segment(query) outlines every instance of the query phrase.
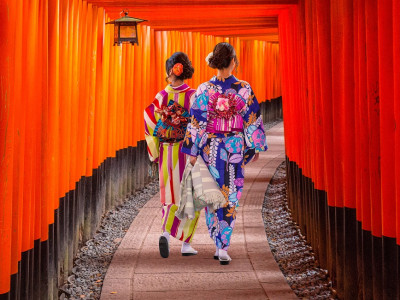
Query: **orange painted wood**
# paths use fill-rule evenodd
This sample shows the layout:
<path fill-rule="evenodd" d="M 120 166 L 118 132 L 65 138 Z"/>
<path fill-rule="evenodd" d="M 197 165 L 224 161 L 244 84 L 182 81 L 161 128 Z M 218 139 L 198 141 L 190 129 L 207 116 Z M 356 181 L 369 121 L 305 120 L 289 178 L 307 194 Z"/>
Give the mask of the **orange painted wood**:
<path fill-rule="evenodd" d="M 343 113 L 341 120 L 342 128 L 342 141 L 343 165 L 342 169 L 343 173 L 343 206 L 351 208 L 356 208 L 355 188 L 355 180 L 354 176 L 355 172 L 355 117 L 354 101 L 349 101 L 349 99 L 354 99 L 355 95 L 354 88 L 354 78 L 355 68 L 342 68 L 341 74 L 343 94 L 341 101 L 342 101 Z M 343 66 L 354 66 L 355 62 L 354 55 L 354 31 L 353 27 L 354 23 L 353 14 L 353 3 L 350 1 L 343 1 L 343 46 Z"/>
<path fill-rule="evenodd" d="M 5 293 L 8 289 L 10 282 L 11 260 L 12 256 L 11 249 L 12 228 L 13 222 L 11 213 L 13 206 L 13 182 L 14 138 L 14 130 L 15 106 L 12 100 L 12 87 L 14 75 L 13 67 L 14 59 L 9 50 L 13 48 L 15 43 L 12 26 L 14 22 L 8 18 L 16 16 L 15 4 L 10 4 L 5 1 L 0 1 L 0 15 L 2 20 L 9 20 L 8 24 L 0 28 L 0 37 L 2 41 L 0 48 L 0 76 L 2 84 L 0 88 L 0 132 L 1 136 L 0 145 L 0 204 L 0 256 L 2 258 L 2 266 L 0 270 L 0 293 Z"/>
<path fill-rule="evenodd" d="M 84 0 L 83 2 L 79 4 L 80 15 L 79 20 L 79 27 L 80 31 L 78 39 L 78 43 L 79 47 L 78 52 L 78 62 L 79 82 L 81 83 L 78 87 L 78 108 L 77 125 L 83 130 L 78 134 L 76 142 L 78 146 L 77 147 L 77 174 L 76 178 L 86 174 L 86 166 L 89 162 L 87 159 L 87 154 L 89 146 L 91 125 L 94 117 L 92 106 L 93 106 L 94 101 L 92 94 L 91 96 L 93 83 L 92 72 L 93 68 L 91 65 L 92 41 L 94 36 L 92 26 L 92 14 L 90 10 L 88 13 L 88 6 Z M 87 29 L 90 25 L 90 30 Z M 89 109 L 91 110 L 89 114 Z"/>
<path fill-rule="evenodd" d="M 332 62 L 331 59 L 330 31 L 331 31 L 330 22 L 330 18 L 329 1 L 320 1 L 316 3 L 316 20 L 318 23 L 317 31 L 319 48 L 320 53 L 324 53 L 324 55 L 319 54 L 320 76 L 320 83 L 321 91 L 320 95 L 321 99 L 322 124 L 323 128 L 324 144 L 324 175 L 325 189 L 327 192 L 329 205 L 335 205 L 334 190 L 334 176 L 332 176 L 334 171 L 332 158 L 334 149 L 333 138 L 332 101 L 332 79 L 330 70 Z"/>
<path fill-rule="evenodd" d="M 359 113 L 362 107 L 361 105 L 360 96 L 362 92 L 360 85 L 362 76 L 360 74 L 360 59 L 361 55 L 359 46 L 360 42 L 359 41 L 360 39 L 359 32 L 362 27 L 359 20 L 360 16 L 358 6 L 359 8 L 359 0 L 356 0 L 353 5 L 354 13 L 354 82 L 354 107 L 355 113 L 354 117 L 355 121 L 355 173 L 355 191 L 356 213 L 356 217 L 358 221 L 362 221 L 362 206 L 363 206 L 361 197 L 363 185 L 362 184 L 362 176 L 365 176 L 361 168 L 362 164 L 362 154 L 366 152 L 362 150 L 361 143 L 362 139 L 361 132 L 361 126 L 360 122 L 361 116 Z"/>
<path fill-rule="evenodd" d="M 322 53 L 319 49 L 319 44 L 317 26 L 317 22 L 312 19 L 310 21 L 313 25 L 313 50 L 312 54 L 314 57 L 313 61 L 314 67 L 314 85 L 315 89 L 314 94 L 316 105 L 315 103 L 316 116 L 317 138 L 316 142 L 317 144 L 317 159 L 319 178 L 319 186 L 321 190 L 326 190 L 327 185 L 327 181 L 325 177 L 326 167 L 324 160 L 325 155 L 324 152 L 324 143 L 326 139 L 324 134 L 323 121 L 323 107 L 322 103 L 324 100 L 321 96 L 321 87 L 320 72 L 324 72 L 320 68 L 319 62 L 319 58 Z M 312 5 L 312 13 L 315 19 L 316 9 L 316 5 L 314 2 Z M 314 91 L 308 91 L 312 93 Z"/>
<path fill-rule="evenodd" d="M 367 98 L 368 116 L 368 122 L 369 142 L 368 146 L 370 150 L 369 155 L 369 167 L 370 183 L 369 181 L 371 212 L 371 229 L 374 236 L 381 236 L 382 232 L 381 199 L 381 184 L 380 175 L 381 171 L 380 160 L 381 151 L 380 146 L 380 121 L 379 98 L 379 70 L 378 35 L 378 13 L 377 0 L 367 0 L 365 4 L 366 43 Z"/>
<path fill-rule="evenodd" d="M 329 176 L 334 178 L 331 196 L 335 197 L 332 202 L 338 207 L 343 207 L 343 175 L 344 167 L 343 160 L 345 150 L 343 146 L 344 128 L 344 116 L 343 112 L 345 107 L 345 97 L 343 87 L 343 83 L 344 69 L 335 67 L 333 66 L 343 66 L 344 54 L 344 43 L 343 8 L 344 1 L 339 0 L 330 3 L 331 37 L 330 45 L 331 49 L 331 80 L 333 88 L 332 89 L 332 97 L 324 103 L 331 106 L 332 112 L 331 121 L 333 143 L 328 147 L 332 147 L 334 151 L 330 155 L 334 154 L 335 159 L 332 161 L 333 165 L 333 176 Z"/>
<path fill-rule="evenodd" d="M 59 17 L 60 1 L 49 1 L 49 23 L 48 27 L 49 35 L 48 46 L 49 50 L 48 55 L 49 58 L 48 65 L 49 70 L 48 75 L 49 84 L 48 85 L 48 137 L 48 160 L 46 169 L 48 172 L 48 184 L 47 189 L 51 210 L 49 210 L 49 224 L 53 223 L 54 214 L 51 213 L 54 209 L 58 208 L 59 186 L 58 175 L 57 171 L 59 158 L 59 151 L 58 147 L 59 139 L 59 125 L 60 121 L 59 117 L 60 101 L 60 41 L 59 39 L 60 21 Z"/>
<path fill-rule="evenodd" d="M 388 237 L 396 237 L 396 206 L 395 185 L 396 177 L 394 165 L 395 159 L 395 147 L 392 146 L 395 139 L 395 128 L 396 128 L 393 96 L 394 90 L 393 47 L 393 1 L 378 1 L 378 36 L 379 72 L 379 102 L 380 124 L 380 138 L 381 190 L 382 219 L 382 234 Z"/>
<path fill-rule="evenodd" d="M 35 236 L 38 239 L 48 240 L 48 235 L 49 213 L 52 215 L 53 211 L 49 195 L 46 190 L 46 184 L 48 176 L 47 172 L 49 152 L 49 145 L 48 132 L 49 128 L 48 123 L 49 119 L 48 90 L 48 21 L 48 0 L 43 0 L 39 2 L 39 12 L 40 26 L 39 30 L 40 34 L 39 61 L 39 65 L 43 66 L 41 69 L 41 83 L 39 97 L 39 102 L 41 102 L 42 106 L 38 105 L 39 110 L 41 107 L 42 115 L 42 120 L 39 119 L 41 138 L 41 148 L 37 155 L 38 159 L 41 163 L 37 171 L 38 184 L 37 184 L 39 192 L 37 194 L 37 207 L 41 215 L 40 220 L 35 220 L 38 224 Z"/>
<path fill-rule="evenodd" d="M 8 292 L 9 288 L 9 275 L 17 273 L 21 252 L 32 249 L 34 240 L 48 240 L 48 225 L 54 223 L 54 210 L 59 207 L 59 199 L 74 188 L 82 176 L 91 176 L 93 171 L 108 157 L 114 156 L 119 149 L 134 146 L 143 138 L 143 122 L 142 111 L 153 99 L 155 94 L 165 87 L 165 60 L 175 51 L 185 51 L 195 66 L 194 77 L 187 82 L 194 88 L 216 74 L 205 62 L 205 58 L 218 42 L 228 41 L 235 46 L 240 62 L 237 76 L 251 84 L 260 102 L 281 96 L 280 46 L 277 42 L 277 14 L 288 6 L 274 6 L 274 10 L 262 12 L 256 9 L 264 6 L 247 7 L 239 14 L 250 13 L 248 19 L 240 21 L 242 26 L 248 26 L 249 33 L 258 37 L 236 35 L 228 37 L 212 35 L 238 25 L 237 21 L 215 20 L 221 26 L 213 28 L 213 21 L 202 27 L 203 32 L 192 32 L 185 20 L 178 16 L 173 30 L 165 31 L 160 18 L 156 18 L 155 27 L 148 26 L 151 22 L 139 26 L 140 46 L 124 45 L 120 47 L 113 46 L 113 27 L 104 23 L 110 19 L 106 12 L 111 10 L 95 6 L 92 2 L 79 0 L 0 0 L 2 12 L 9 11 L 0 28 L 0 34 L 4 43 L 0 46 L 2 86 L 0 120 L 0 144 L 2 153 L 0 181 L 2 188 L 0 192 L 0 255 L 4 268 L 0 268 L 0 293 Z M 266 25 L 261 31 L 252 27 L 261 23 Z M 261 14 L 265 17 L 256 21 L 250 18 Z M 16 18 L 18 12 L 22 12 L 23 18 Z"/>
<path fill-rule="evenodd" d="M 12 215 L 12 219 L 11 254 L 11 274 L 17 273 L 18 269 L 18 262 L 21 257 L 22 235 L 22 214 L 23 204 L 24 182 L 24 167 L 25 135 L 25 117 L 26 111 L 24 103 L 25 98 L 22 98 L 22 93 L 23 73 L 21 72 L 23 63 L 22 59 L 23 55 L 23 40 L 14 38 L 14 52 L 12 52 L 10 56 L 14 56 L 13 63 L 14 67 L 13 78 L 14 85 L 13 90 L 15 97 L 15 112 L 18 112 L 18 118 L 14 119 L 14 150 L 13 168 Z M 10 8 L 10 16 L 16 16 L 16 11 L 22 11 L 23 5 L 23 1 L 16 1 Z M 23 26 L 23 22 L 11 22 L 15 27 L 15 36 L 22 34 Z"/>
<path fill-rule="evenodd" d="M 365 32 L 366 28 L 365 9 L 365 0 L 359 0 L 358 6 L 359 20 L 358 38 L 359 68 L 359 118 L 358 122 L 360 123 L 360 152 L 358 153 L 360 162 L 360 171 L 361 183 L 360 187 L 361 189 L 360 193 L 361 201 L 361 214 L 362 228 L 365 230 L 371 230 L 372 223 L 371 216 L 371 203 L 369 169 L 369 154 L 370 150 L 369 145 L 370 134 L 369 136 L 368 117 L 367 92 L 367 67 L 365 63 L 366 59 L 366 36 Z"/>
<path fill-rule="evenodd" d="M 400 3 L 397 1 L 393 1 L 393 86 L 393 96 L 394 106 L 395 122 L 396 126 L 394 136 L 395 134 L 395 175 L 396 173 L 395 182 L 396 220 L 396 239 L 398 244 L 400 245 L 400 204 L 400 176 L 397 174 L 400 174 L 400 129 L 398 125 L 400 122 L 400 72 L 396 71 L 400 69 L 400 22 L 394 22 L 394 20 L 400 20 Z"/>
<path fill-rule="evenodd" d="M 399 119 L 399 108 L 397 99 L 399 58 L 398 23 L 399 14 L 398 5 L 391 1 L 367 1 L 363 0 L 329 2 L 305 0 L 304 11 L 292 8 L 279 14 L 280 53 L 282 62 L 284 111 L 285 119 L 291 121 L 285 124 L 285 136 L 287 155 L 301 167 L 303 173 L 314 181 L 317 188 L 326 190 L 328 194 L 328 202 L 330 206 L 356 208 L 358 220 L 362 222 L 362 229 L 371 230 L 374 236 L 398 237 L 398 218 L 400 214 L 398 208 L 398 168 L 397 149 L 399 148 L 397 124 Z M 297 22 L 296 17 L 304 18 L 304 22 Z M 298 68 L 304 68 L 305 75 Z"/>

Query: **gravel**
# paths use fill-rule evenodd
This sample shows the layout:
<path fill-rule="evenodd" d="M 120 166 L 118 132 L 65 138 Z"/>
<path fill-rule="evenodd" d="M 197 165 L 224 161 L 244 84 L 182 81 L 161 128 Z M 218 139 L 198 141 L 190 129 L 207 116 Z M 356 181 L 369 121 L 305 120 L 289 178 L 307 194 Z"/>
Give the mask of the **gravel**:
<path fill-rule="evenodd" d="M 282 122 L 284 120 L 280 119 L 278 119 L 276 120 L 271 122 L 265 123 L 264 122 L 264 127 L 265 131 L 266 131 L 278 124 Z M 268 139 L 268 133 L 267 135 L 267 141 Z"/>
<path fill-rule="evenodd" d="M 277 169 L 271 181 L 266 193 L 262 211 L 267 238 L 272 252 L 287 281 L 297 296 L 304 299 L 337 299 L 335 292 L 332 288 L 332 283 L 328 275 L 328 271 L 318 267 L 312 248 L 307 243 L 298 226 L 292 219 L 287 205 L 286 186 L 286 164 L 284 161 Z"/>
<path fill-rule="evenodd" d="M 159 186 L 158 179 L 147 185 L 145 188 L 126 199 L 123 204 L 108 212 L 103 218 L 100 227 L 92 239 L 88 240 L 84 246 L 80 249 L 75 258 L 72 273 L 68 278 L 66 283 L 60 289 L 60 299 L 93 299 L 91 300 L 100 299 L 102 285 L 109 265 L 115 252 L 134 219 L 140 210 L 159 190 Z"/>

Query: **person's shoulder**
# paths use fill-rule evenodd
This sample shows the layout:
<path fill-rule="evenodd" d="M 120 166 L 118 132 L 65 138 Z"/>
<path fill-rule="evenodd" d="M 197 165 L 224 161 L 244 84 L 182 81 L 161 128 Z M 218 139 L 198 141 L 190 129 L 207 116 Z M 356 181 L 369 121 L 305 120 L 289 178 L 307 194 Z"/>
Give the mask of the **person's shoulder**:
<path fill-rule="evenodd" d="M 190 87 L 186 92 L 190 94 L 191 94 L 197 91 L 196 90 L 196 89 Z"/>
<path fill-rule="evenodd" d="M 211 86 L 213 84 L 209 81 L 208 81 L 201 83 L 198 87 L 198 88 L 201 87 Z"/>
<path fill-rule="evenodd" d="M 164 89 L 166 88 L 163 89 L 158 91 L 155 96 L 162 95 L 166 94 L 168 92 Z"/>
<path fill-rule="evenodd" d="M 195 97 L 196 91 L 196 89 L 191 88 L 186 91 L 185 92 L 186 97 L 192 98 Z"/>
<path fill-rule="evenodd" d="M 165 96 L 169 94 L 168 93 L 166 90 L 162 90 L 158 92 L 154 98 L 159 99 L 165 97 Z"/>
<path fill-rule="evenodd" d="M 200 93 L 198 92 L 203 92 L 209 89 L 210 89 L 210 88 L 213 84 L 211 82 L 207 81 L 208 82 L 204 82 L 200 84 L 197 88 L 197 92 Z"/>
<path fill-rule="evenodd" d="M 154 101 L 156 102 L 159 102 L 161 104 L 163 102 L 164 98 L 166 98 L 168 95 L 168 93 L 165 89 L 160 91 L 155 95 L 154 99 L 155 97 Z"/>
<path fill-rule="evenodd" d="M 251 87 L 250 83 L 244 80 L 241 80 L 239 81 L 249 87 Z"/>
<path fill-rule="evenodd" d="M 244 80 L 238 79 L 237 80 L 235 83 L 236 84 L 240 85 L 239 84 L 243 87 L 250 88 L 251 90 L 251 86 L 250 83 Z"/>

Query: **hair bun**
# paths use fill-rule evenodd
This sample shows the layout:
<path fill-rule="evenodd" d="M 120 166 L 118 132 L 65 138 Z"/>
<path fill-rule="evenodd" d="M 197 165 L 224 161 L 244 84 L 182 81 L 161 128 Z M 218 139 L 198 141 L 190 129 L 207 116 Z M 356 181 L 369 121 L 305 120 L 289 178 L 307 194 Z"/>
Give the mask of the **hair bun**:
<path fill-rule="evenodd" d="M 171 57 L 166 60 L 166 71 L 169 75 L 172 69 L 172 72 L 178 79 L 183 80 L 192 78 L 193 72 L 194 74 L 194 69 L 191 62 L 186 54 L 182 52 L 176 52 L 171 55 Z"/>
<path fill-rule="evenodd" d="M 233 47 L 233 46 L 228 43 L 224 42 L 220 43 L 218 43 L 214 48 L 213 52 L 208 55 L 206 59 L 206 60 L 211 68 L 220 70 L 223 69 L 228 68 L 231 63 L 232 59 L 234 59 L 236 64 L 237 65 L 238 65 L 238 61 L 236 55 L 236 53 Z"/>

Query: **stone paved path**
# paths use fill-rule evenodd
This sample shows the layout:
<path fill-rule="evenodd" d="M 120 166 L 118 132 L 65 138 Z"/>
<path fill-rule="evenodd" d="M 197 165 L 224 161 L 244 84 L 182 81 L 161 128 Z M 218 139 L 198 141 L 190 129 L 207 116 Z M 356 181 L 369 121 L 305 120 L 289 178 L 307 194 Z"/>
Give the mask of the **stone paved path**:
<path fill-rule="evenodd" d="M 199 251 L 198 256 L 182 257 L 180 251 L 180 242 L 172 238 L 170 242 L 170 256 L 166 260 L 160 257 L 158 249 L 158 239 L 160 234 L 161 210 L 158 193 L 147 203 L 136 217 L 114 256 L 106 275 L 101 296 L 101 300 L 118 299 L 191 299 L 277 299 L 288 300 L 297 298 L 288 285 L 270 251 L 265 233 L 261 210 L 264 197 L 268 184 L 276 169 L 285 158 L 284 149 L 283 124 L 281 123 L 267 131 L 268 151 L 261 154 L 259 160 L 246 166 L 245 183 L 244 192 L 240 204 L 229 253 L 233 260 L 228 266 L 221 266 L 213 257 L 215 249 L 214 245 L 208 234 L 203 213 L 200 217 L 197 231 L 192 243 L 193 247 Z"/>

